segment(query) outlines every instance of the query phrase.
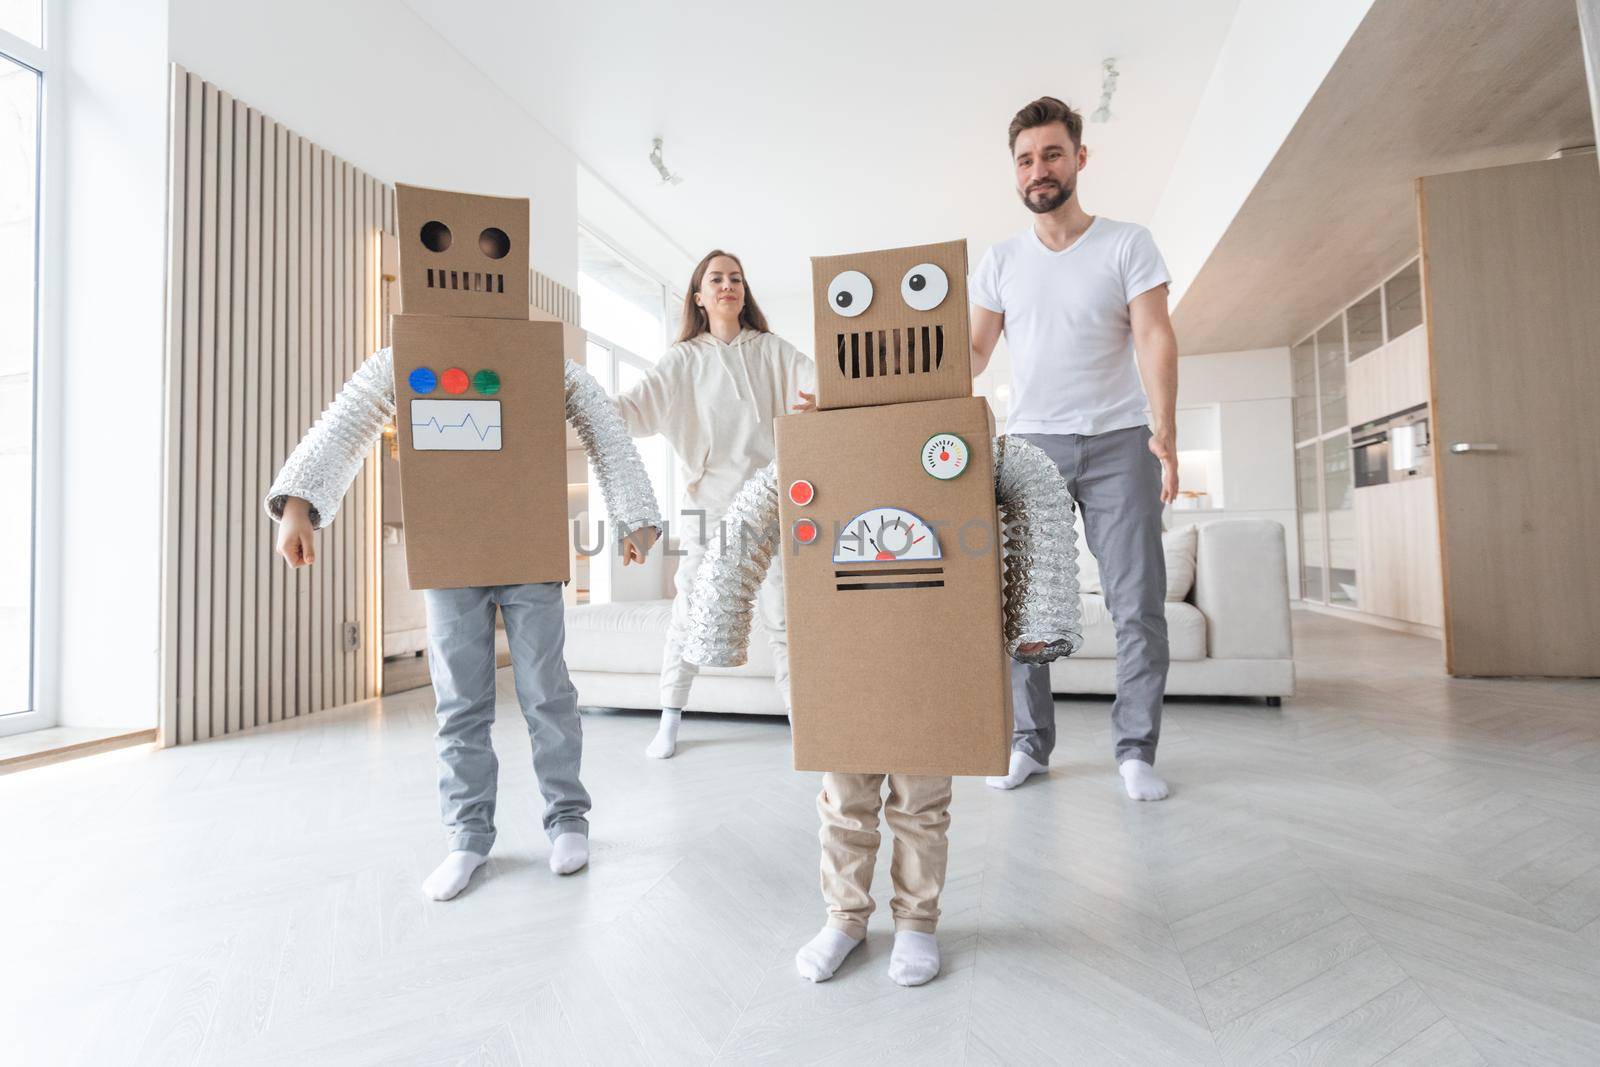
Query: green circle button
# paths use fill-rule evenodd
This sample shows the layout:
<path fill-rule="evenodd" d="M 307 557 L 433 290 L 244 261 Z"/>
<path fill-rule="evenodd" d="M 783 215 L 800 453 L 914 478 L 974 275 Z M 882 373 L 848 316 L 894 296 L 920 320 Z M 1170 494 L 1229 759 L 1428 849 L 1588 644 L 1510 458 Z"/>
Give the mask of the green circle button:
<path fill-rule="evenodd" d="M 493 395 L 499 391 L 501 384 L 498 374 L 491 370 L 484 369 L 479 371 L 474 375 L 472 383 L 475 391 L 485 395 Z"/>

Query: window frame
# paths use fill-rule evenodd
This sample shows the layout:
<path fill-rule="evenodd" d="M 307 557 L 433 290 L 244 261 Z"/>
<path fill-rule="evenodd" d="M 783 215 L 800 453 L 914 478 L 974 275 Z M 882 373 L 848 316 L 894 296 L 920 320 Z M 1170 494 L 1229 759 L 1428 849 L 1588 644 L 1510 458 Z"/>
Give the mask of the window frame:
<path fill-rule="evenodd" d="M 58 505 L 60 458 L 58 438 L 41 432 L 41 426 L 58 426 L 60 409 L 59 362 L 59 257 L 45 255 L 45 250 L 60 247 L 59 205 L 63 186 L 61 80 L 50 46 L 58 39 L 63 4 L 42 2 L 42 45 L 36 45 L 0 28 L 0 56 L 35 72 L 38 78 L 34 196 L 34 269 L 30 521 L 29 683 L 26 709 L 0 713 L 0 738 L 59 725 L 58 683 L 46 667 L 55 657 L 50 635 L 52 607 L 45 594 L 60 584 L 49 578 L 59 566 L 57 551 L 47 535 L 53 524 L 47 520 Z"/>

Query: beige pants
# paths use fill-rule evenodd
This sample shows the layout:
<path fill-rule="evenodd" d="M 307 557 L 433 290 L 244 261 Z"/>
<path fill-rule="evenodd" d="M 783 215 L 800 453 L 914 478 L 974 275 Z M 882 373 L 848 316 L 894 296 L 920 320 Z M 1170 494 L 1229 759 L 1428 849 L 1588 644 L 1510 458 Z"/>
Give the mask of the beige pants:
<path fill-rule="evenodd" d="M 894 894 L 890 903 L 896 929 L 934 933 L 940 913 L 938 903 L 946 872 L 948 853 L 947 833 L 953 781 L 948 777 L 841 773 L 825 772 L 818 807 L 821 823 L 821 888 L 829 913 L 828 925 L 858 939 L 865 936 L 867 919 L 875 908 L 870 892 L 879 844 L 878 815 L 881 805 L 894 838 L 891 871 Z M 887 803 L 883 803 L 882 790 L 886 777 L 889 789 Z"/>

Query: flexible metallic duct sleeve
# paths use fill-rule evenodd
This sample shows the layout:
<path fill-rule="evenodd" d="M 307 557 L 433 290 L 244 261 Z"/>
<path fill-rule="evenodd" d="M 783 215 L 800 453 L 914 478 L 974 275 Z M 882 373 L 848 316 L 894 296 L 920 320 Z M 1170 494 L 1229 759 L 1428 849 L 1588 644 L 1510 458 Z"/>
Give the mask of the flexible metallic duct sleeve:
<path fill-rule="evenodd" d="M 1021 662 L 1042 664 L 1073 653 L 1082 646 L 1074 504 L 1065 481 L 1046 453 L 1020 439 L 1002 435 L 994 441 L 996 496 L 1001 512 L 1005 548 L 1004 573 L 1005 594 L 1004 637 L 1006 653 Z M 1032 653 L 1020 653 L 1020 645 L 1043 642 L 1044 648 Z"/>
<path fill-rule="evenodd" d="M 342 498 L 396 410 L 391 351 L 385 347 L 363 362 L 284 463 L 263 503 L 273 520 L 280 520 L 288 496 L 307 500 L 314 529 L 331 524 Z"/>
<path fill-rule="evenodd" d="M 635 529 L 648 526 L 660 527 L 662 522 L 654 490 L 642 459 L 609 397 L 594 378 L 582 367 L 569 360 L 565 363 L 564 376 L 566 417 L 577 433 L 594 468 L 607 510 L 620 537 Z"/>
<path fill-rule="evenodd" d="M 746 481 L 723 518 L 723 536 L 710 539 L 691 594 L 682 653 L 684 660 L 702 666 L 733 667 L 745 663 L 758 592 L 780 546 L 775 464 L 770 464 Z"/>

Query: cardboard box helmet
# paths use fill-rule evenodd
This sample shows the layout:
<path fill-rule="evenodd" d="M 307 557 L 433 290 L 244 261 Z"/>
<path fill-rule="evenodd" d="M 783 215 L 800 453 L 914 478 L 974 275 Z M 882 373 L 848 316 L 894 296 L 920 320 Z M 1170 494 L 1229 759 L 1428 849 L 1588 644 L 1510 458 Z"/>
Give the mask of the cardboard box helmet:
<path fill-rule="evenodd" d="M 971 395 L 969 314 L 966 290 L 967 259 L 965 240 L 812 259 L 819 410 L 963 397 Z"/>
<path fill-rule="evenodd" d="M 507 198 L 440 190 L 397 184 L 396 194 L 399 240 L 401 306 L 403 313 L 481 318 L 529 319 L 529 200 L 522 198 Z"/>

